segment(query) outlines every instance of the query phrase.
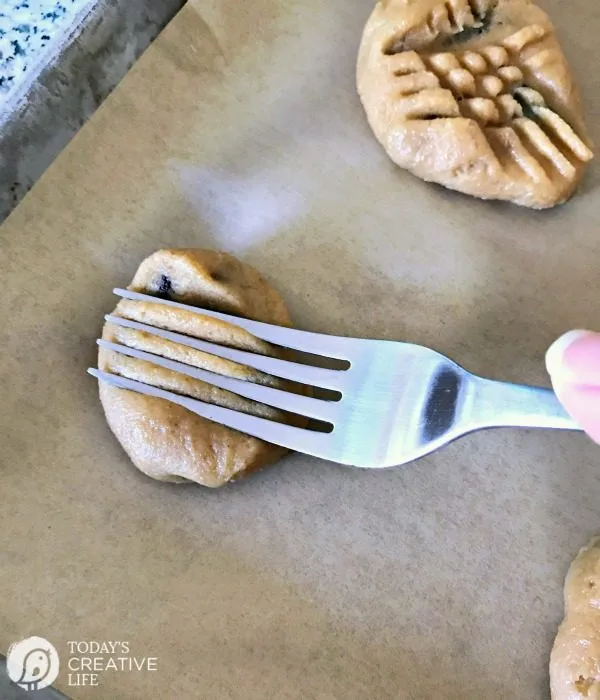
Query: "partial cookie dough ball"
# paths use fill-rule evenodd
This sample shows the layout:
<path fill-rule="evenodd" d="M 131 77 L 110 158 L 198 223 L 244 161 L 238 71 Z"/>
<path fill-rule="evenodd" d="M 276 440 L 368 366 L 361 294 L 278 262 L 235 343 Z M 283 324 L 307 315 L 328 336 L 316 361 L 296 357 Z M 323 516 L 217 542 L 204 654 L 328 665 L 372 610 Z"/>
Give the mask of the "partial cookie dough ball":
<path fill-rule="evenodd" d="M 600 700 L 600 536 L 591 541 L 579 554 L 573 562 L 566 578 L 564 594 L 565 600 L 565 618 L 559 629 L 551 655 L 550 666 L 551 692 L 553 700 Z"/>
<path fill-rule="evenodd" d="M 137 468 L 154 479 L 175 482 L 195 482 L 210 487 L 217 487 L 276 461 L 285 454 L 286 450 L 212 422 L 168 401 L 113 387 L 100 381 L 100 397 L 109 426 Z M 289 314 L 280 296 L 256 270 L 225 253 L 202 250 L 160 250 L 142 262 L 129 288 L 134 291 L 278 325 L 290 326 Z M 293 423 L 293 418 L 277 410 L 147 362 L 100 348 L 97 366 L 102 370 L 151 384 L 207 402 L 267 418 Z M 281 356 L 281 352 L 238 327 L 212 318 L 150 302 L 121 300 L 112 314 L 216 343 L 265 355 Z M 283 381 L 247 367 L 138 331 L 106 323 L 101 336 L 108 341 L 129 346 L 224 375 L 281 388 L 288 386 Z"/>

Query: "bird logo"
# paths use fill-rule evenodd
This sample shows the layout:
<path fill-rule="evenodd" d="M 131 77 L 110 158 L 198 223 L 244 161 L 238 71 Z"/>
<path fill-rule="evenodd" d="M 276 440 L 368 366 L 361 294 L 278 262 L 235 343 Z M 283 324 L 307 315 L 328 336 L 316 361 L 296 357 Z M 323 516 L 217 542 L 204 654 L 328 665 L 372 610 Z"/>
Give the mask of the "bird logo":
<path fill-rule="evenodd" d="M 50 653 L 50 649 L 44 649 L 40 647 L 32 650 L 27 653 L 23 661 L 23 670 L 20 678 L 18 684 L 25 687 L 26 690 L 38 690 L 40 684 L 47 676 L 50 672 L 51 666 Z"/>
<path fill-rule="evenodd" d="M 55 647 L 47 640 L 40 637 L 32 637 L 10 645 L 6 660 L 8 675 L 13 682 L 26 691 L 35 691 L 49 686 L 57 679 L 59 668 L 59 658 Z"/>

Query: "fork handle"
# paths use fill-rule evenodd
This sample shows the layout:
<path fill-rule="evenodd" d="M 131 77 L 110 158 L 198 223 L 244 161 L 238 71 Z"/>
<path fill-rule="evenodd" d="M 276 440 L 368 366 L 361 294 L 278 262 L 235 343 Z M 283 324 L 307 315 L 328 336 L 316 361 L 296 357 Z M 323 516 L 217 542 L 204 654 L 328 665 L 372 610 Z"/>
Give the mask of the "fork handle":
<path fill-rule="evenodd" d="M 505 427 L 521 427 L 572 430 L 582 430 L 566 412 L 551 389 L 509 383 L 475 377 L 470 389 L 471 414 L 473 423 L 480 428 Z"/>

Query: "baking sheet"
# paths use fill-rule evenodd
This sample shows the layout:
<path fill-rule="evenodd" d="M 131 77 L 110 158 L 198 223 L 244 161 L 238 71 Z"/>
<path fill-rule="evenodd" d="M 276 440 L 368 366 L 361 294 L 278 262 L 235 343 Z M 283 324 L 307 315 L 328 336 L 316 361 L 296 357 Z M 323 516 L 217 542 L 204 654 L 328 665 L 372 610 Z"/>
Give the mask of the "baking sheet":
<path fill-rule="evenodd" d="M 581 435 L 509 430 L 472 435 L 406 469 L 355 471 L 296 454 L 260 475 L 218 491 L 153 483 L 132 467 L 105 424 L 94 383 L 84 370 L 95 361 L 94 340 L 114 302 L 111 287 L 127 285 L 141 259 L 159 247 L 208 247 L 226 250 L 259 268 L 287 299 L 298 327 L 317 331 L 420 342 L 446 353 L 472 370 L 497 378 L 544 384 L 543 352 L 557 334 L 574 327 L 600 327 L 600 239 L 596 223 L 600 202 L 598 167 L 594 164 L 578 197 L 566 206 L 544 214 L 470 199 L 421 182 L 393 167 L 371 135 L 354 91 L 354 64 L 361 29 L 372 7 L 371 1 L 191 0 L 3 226 L 0 261 L 2 277 L 1 452 L 0 651 L 29 634 L 48 638 L 63 659 L 57 686 L 72 698 L 334 699 L 363 698 L 523 699 L 548 698 L 547 657 L 562 610 L 561 586 L 568 563 L 588 537 L 600 531 L 600 451 Z M 600 11 L 594 0 L 547 1 L 583 90 L 591 135 L 600 143 L 600 96 L 594 47 L 600 28 Z M 157 657 L 157 671 L 101 672 L 98 687 L 69 686 L 70 641 L 128 641 L 131 657 Z"/>

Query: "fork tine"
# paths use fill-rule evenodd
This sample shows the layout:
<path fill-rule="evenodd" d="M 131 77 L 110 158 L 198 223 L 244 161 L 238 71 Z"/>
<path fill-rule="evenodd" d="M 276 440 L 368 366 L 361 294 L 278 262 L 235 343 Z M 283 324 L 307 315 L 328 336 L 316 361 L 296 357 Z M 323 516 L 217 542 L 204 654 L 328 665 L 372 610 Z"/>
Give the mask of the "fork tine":
<path fill-rule="evenodd" d="M 347 370 L 334 370 L 311 366 L 256 354 L 219 345 L 213 343 L 116 316 L 106 315 L 106 321 L 124 327 L 142 331 L 204 352 L 248 366 L 278 377 L 317 387 L 341 391 L 344 387 Z"/>
<path fill-rule="evenodd" d="M 144 360 L 173 371 L 178 372 L 261 403 L 269 405 L 292 413 L 333 423 L 336 402 L 313 398 L 250 382 L 240 379 L 224 376 L 150 353 L 99 339 L 96 343 L 101 347 L 131 357 Z"/>
<path fill-rule="evenodd" d="M 234 410 L 217 406 L 157 388 L 153 386 L 95 369 L 89 368 L 88 373 L 100 380 L 116 387 L 163 399 L 179 405 L 207 419 L 271 443 L 296 451 L 328 459 L 324 455 L 328 454 L 329 434 L 291 426 L 238 412 Z"/>
<path fill-rule="evenodd" d="M 215 318 L 240 327 L 246 330 L 264 341 L 292 349 L 341 360 L 352 361 L 352 355 L 349 344 L 346 338 L 297 330 L 242 318 L 223 313 L 192 306 L 115 287 L 113 291 L 116 295 L 126 299 L 150 302 L 184 310 Z"/>

